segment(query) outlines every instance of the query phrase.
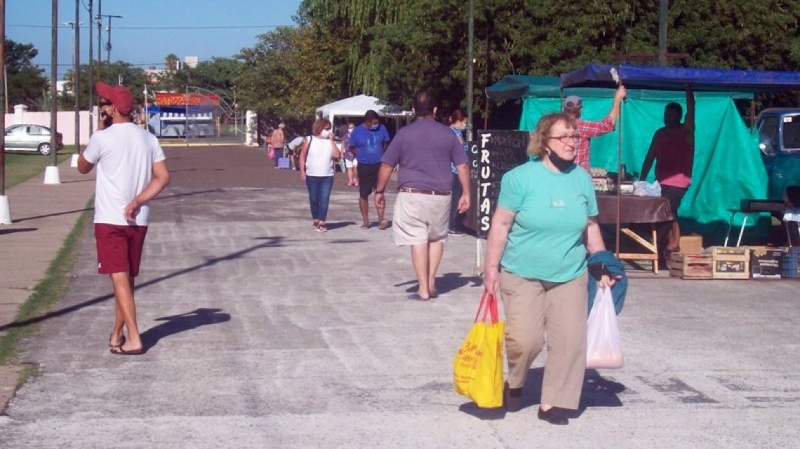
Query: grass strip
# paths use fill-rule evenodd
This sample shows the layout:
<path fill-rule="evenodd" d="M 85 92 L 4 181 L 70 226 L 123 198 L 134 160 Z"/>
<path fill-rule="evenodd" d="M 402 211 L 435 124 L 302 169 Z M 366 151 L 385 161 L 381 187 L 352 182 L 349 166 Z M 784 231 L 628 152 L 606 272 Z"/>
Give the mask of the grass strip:
<path fill-rule="evenodd" d="M 27 180 L 34 176 L 41 174 L 50 163 L 50 156 L 45 156 L 38 154 L 13 153 L 7 152 L 5 155 L 5 185 L 6 189 L 10 188 Z M 72 145 L 61 150 L 57 156 L 57 161 L 59 165 L 64 161 L 71 158 L 72 154 Z"/>
<path fill-rule="evenodd" d="M 38 317 L 48 312 L 50 308 L 65 296 L 70 286 L 70 279 L 69 274 L 72 270 L 77 256 L 76 248 L 80 241 L 84 228 L 92 213 L 93 199 L 86 204 L 86 210 L 80 216 L 55 257 L 46 270 L 45 278 L 37 284 L 29 298 L 21 305 L 15 319 L 18 323 Z M 5 335 L 0 336 L 0 364 L 4 365 L 14 362 L 20 341 L 31 335 L 38 323 L 8 329 Z"/>

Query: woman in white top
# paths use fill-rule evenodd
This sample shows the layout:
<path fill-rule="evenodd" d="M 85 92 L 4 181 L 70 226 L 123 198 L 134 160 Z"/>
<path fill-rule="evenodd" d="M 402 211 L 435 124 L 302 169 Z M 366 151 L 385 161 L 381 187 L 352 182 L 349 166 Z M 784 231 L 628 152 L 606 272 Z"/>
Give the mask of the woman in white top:
<path fill-rule="evenodd" d="M 303 143 L 300 155 L 300 178 L 305 181 L 308 189 L 311 212 L 314 229 L 321 233 L 327 231 L 325 224 L 327 215 L 330 195 L 334 179 L 334 161 L 339 158 L 340 152 L 335 143 L 333 134 L 331 130 L 332 126 L 329 120 L 322 118 L 315 121 L 312 127 L 312 135 Z"/>

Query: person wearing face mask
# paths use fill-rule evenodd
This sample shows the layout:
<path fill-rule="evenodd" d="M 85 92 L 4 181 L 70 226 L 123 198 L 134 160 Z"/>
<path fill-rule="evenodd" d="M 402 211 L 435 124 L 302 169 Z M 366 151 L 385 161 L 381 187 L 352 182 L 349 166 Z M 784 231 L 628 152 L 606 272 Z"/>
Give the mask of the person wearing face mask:
<path fill-rule="evenodd" d="M 681 123 L 683 110 L 680 104 L 673 102 L 666 104 L 664 114 L 664 126 L 655 132 L 641 171 L 641 179 L 646 179 L 654 162 L 656 163 L 655 176 L 661 187 L 661 196 L 668 200 L 674 216 L 676 217 L 683 197 L 690 186 L 693 167 L 694 152 L 695 100 L 691 86 L 687 85 L 685 90 L 687 109 L 685 120 Z M 668 260 L 668 253 L 678 250 L 681 232 L 677 220 L 660 225 L 657 233 L 658 237 L 659 254 Z"/>
<path fill-rule="evenodd" d="M 530 366 L 547 343 L 547 352 L 538 418 L 556 425 L 568 424 L 567 409 L 578 409 L 584 376 L 586 357 L 588 304 L 587 250 L 591 254 L 606 250 L 597 221 L 598 207 L 590 175 L 574 163 L 580 138 L 575 120 L 567 114 L 557 113 L 542 117 L 530 137 L 528 152 L 534 159 L 506 173 L 501 180 L 501 189 L 488 237 L 484 271 L 484 287 L 489 294 L 500 293 L 506 314 L 505 337 L 507 352 L 508 376 L 504 400 L 507 411 L 515 412 L 521 409 L 522 391 Z M 612 285 L 615 281 L 603 275 L 601 285 Z"/>
<path fill-rule="evenodd" d="M 164 153 L 155 136 L 132 122 L 133 94 L 123 86 L 110 86 L 101 82 L 95 86 L 100 99 L 99 109 L 104 128 L 92 135 L 86 148 L 78 159 L 78 171 L 86 175 L 97 166 L 94 224 L 98 263 L 98 273 L 109 275 L 113 289 L 116 307 L 114 324 L 109 340 L 110 351 L 116 355 L 136 355 L 145 352 L 138 328 L 134 295 L 134 279 L 138 274 L 149 221 L 149 201 L 156 197 L 170 182 L 170 174 L 167 167 Z"/>
<path fill-rule="evenodd" d="M 342 147 L 344 150 L 344 156 L 345 164 L 348 180 L 348 186 L 359 186 L 358 178 L 356 172 L 358 163 L 355 157 L 355 153 L 350 150 L 349 141 L 352 133 L 355 128 L 354 124 L 348 122 L 346 130 L 343 136 Z"/>
<path fill-rule="evenodd" d="M 363 219 L 362 229 L 367 229 L 371 226 L 368 217 L 369 205 L 368 198 L 375 191 L 382 157 L 390 140 L 387 130 L 380 122 L 380 118 L 376 111 L 368 110 L 365 115 L 363 124 L 354 128 L 349 138 L 348 147 L 355 155 L 357 176 L 359 188 L 359 208 Z M 379 229 L 383 230 L 388 227 L 388 223 L 385 219 L 385 207 L 376 206 L 378 218 Z"/>
<path fill-rule="evenodd" d="M 328 119 L 320 118 L 315 121 L 312 127 L 312 134 L 302 145 L 299 162 L 300 170 L 300 178 L 305 181 L 307 186 L 314 229 L 319 232 L 327 232 L 326 223 L 330 196 L 334 180 L 334 162 L 339 158 L 339 150 L 335 143 L 334 136 L 331 130 L 332 126 Z"/>
<path fill-rule="evenodd" d="M 458 201 L 461 195 L 461 185 L 455 165 L 451 163 L 451 169 L 453 177 L 450 216 L 448 230 L 448 234 L 454 236 L 462 236 L 466 234 L 463 230 L 462 219 L 465 214 L 458 211 Z M 465 133 L 467 122 L 467 118 L 461 109 L 455 109 L 446 120 L 448 124 L 458 138 L 465 152 L 469 151 L 468 150 Z"/>

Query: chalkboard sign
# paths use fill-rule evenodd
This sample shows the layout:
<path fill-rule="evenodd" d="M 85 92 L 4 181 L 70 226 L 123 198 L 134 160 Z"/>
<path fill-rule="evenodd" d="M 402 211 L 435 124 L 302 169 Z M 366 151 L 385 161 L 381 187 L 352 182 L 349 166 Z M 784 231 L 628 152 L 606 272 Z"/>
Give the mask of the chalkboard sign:
<path fill-rule="evenodd" d="M 477 132 L 477 141 L 469 143 L 470 169 L 473 192 L 477 191 L 477 195 L 472 213 L 468 213 L 467 217 L 476 217 L 470 222 L 479 237 L 484 237 L 489 233 L 491 217 L 495 209 L 500 190 L 500 184 L 504 174 L 514 168 L 528 161 L 527 148 L 529 140 L 529 133 L 525 131 L 499 130 L 486 130 Z"/>

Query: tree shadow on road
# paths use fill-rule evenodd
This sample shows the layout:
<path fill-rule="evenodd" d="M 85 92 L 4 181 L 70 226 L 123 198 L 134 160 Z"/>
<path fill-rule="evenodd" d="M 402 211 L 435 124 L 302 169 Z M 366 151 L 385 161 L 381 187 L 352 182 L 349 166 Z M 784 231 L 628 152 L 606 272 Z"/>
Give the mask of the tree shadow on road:
<path fill-rule="evenodd" d="M 325 225 L 329 231 L 357 224 L 353 221 L 344 221 L 342 222 L 326 222 Z"/>
<path fill-rule="evenodd" d="M 164 321 L 162 323 L 141 333 L 141 337 L 143 348 L 145 352 L 156 345 L 159 340 L 167 336 L 194 329 L 202 326 L 230 321 L 231 315 L 227 313 L 221 313 L 221 309 L 217 308 L 198 308 L 196 310 L 182 314 L 156 318 L 155 321 Z"/>
<path fill-rule="evenodd" d="M 86 211 L 95 210 L 91 206 L 90 208 L 86 208 L 74 210 L 35 216 L 25 217 L 19 218 L 14 220 L 14 223 L 16 223 L 33 220 L 35 219 L 46 218 L 65 215 L 76 214 Z"/>
<path fill-rule="evenodd" d="M 230 261 L 239 259 L 249 254 L 262 249 L 280 247 L 286 246 L 284 237 L 257 237 L 253 240 L 261 240 L 265 242 L 224 255 L 218 257 L 208 258 L 202 263 L 168 273 L 164 275 L 141 283 L 135 286 L 137 292 L 146 287 L 153 285 L 202 269 L 210 267 Z M 0 332 L 15 328 L 20 328 L 65 315 L 114 298 L 114 294 L 107 294 L 95 298 L 45 313 L 41 315 L 20 321 L 18 320 L 8 324 L 0 326 Z"/>
<path fill-rule="evenodd" d="M 37 228 L 13 228 L 11 229 L 0 229 L 0 235 L 2 235 L 21 232 L 31 232 L 36 231 L 39 229 Z"/>

